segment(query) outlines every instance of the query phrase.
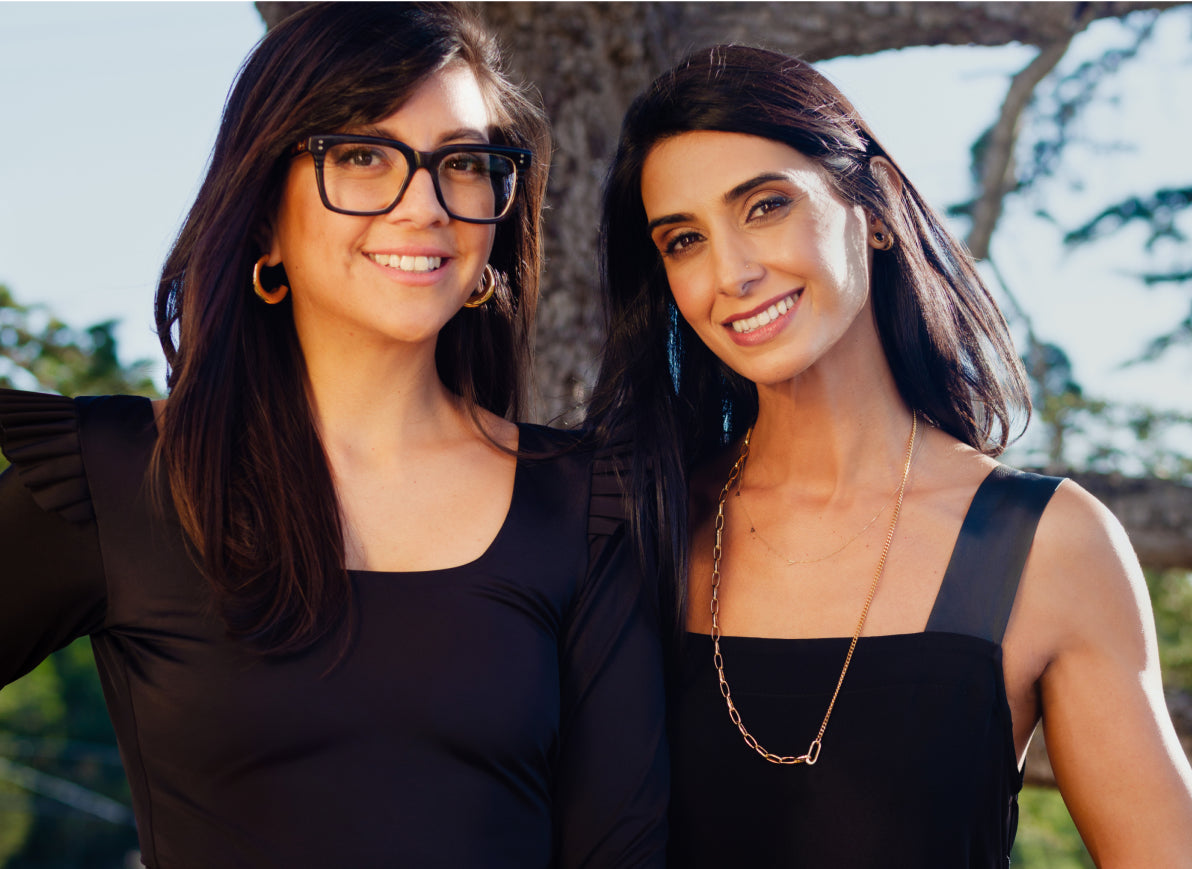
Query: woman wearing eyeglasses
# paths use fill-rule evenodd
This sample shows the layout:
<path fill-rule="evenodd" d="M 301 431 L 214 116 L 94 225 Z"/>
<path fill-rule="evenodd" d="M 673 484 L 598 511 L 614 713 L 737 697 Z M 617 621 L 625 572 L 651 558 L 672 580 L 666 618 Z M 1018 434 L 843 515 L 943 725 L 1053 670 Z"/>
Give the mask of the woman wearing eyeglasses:
<path fill-rule="evenodd" d="M 700 51 L 660 78 L 630 107 L 606 188 L 603 251 L 611 331 L 590 420 L 633 443 L 640 527 L 661 529 L 660 559 L 673 569 L 683 636 L 673 677 L 671 860 L 676 867 L 1004 868 L 1010 859 L 1026 745 L 1042 720 L 1057 783 L 1094 858 L 1101 867 L 1189 866 L 1192 859 L 1192 777 L 1165 707 L 1146 588 L 1124 533 L 1107 510 L 1070 482 L 1015 471 L 995 461 L 1028 401 L 1025 378 L 1002 319 L 970 262 L 844 97 L 806 63 L 742 45 Z"/>
<path fill-rule="evenodd" d="M 666 793 L 660 653 L 650 597 L 625 539 L 613 457 L 586 453 L 560 432 L 510 422 L 521 410 L 539 267 L 538 223 L 550 144 L 541 111 L 501 75 L 491 39 L 457 9 L 438 4 L 329 4 L 300 12 L 266 35 L 245 66 L 227 104 L 207 177 L 163 271 L 156 310 L 169 370 L 170 398 L 156 407 L 137 397 L 70 398 L 0 392 L 3 448 L 14 467 L 0 477 L 0 682 L 11 682 L 71 639 L 90 634 L 132 791 L 144 861 L 151 867 L 444 867 L 653 866 L 661 862 Z"/>

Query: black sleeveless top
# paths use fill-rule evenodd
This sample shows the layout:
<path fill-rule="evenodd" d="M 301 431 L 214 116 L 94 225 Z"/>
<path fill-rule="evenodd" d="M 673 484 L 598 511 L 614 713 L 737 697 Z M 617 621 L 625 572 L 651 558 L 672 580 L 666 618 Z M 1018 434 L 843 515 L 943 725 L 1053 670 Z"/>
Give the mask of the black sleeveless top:
<path fill-rule="evenodd" d="M 689 633 L 680 661 L 672 713 L 672 792 L 670 865 L 684 869 L 716 867 L 847 869 L 1006 867 L 1017 824 L 1017 795 L 1022 786 L 1002 670 L 1001 642 L 1039 518 L 1060 480 L 997 467 L 980 486 L 968 511 L 924 633 L 861 637 L 838 700 L 816 765 L 781 766 L 767 762 L 746 745 L 728 715 L 713 666 L 711 637 Z M 756 740 L 779 753 L 801 753 L 816 733 L 839 675 L 850 638 L 784 639 L 728 637 L 721 640 L 735 701 Z"/>

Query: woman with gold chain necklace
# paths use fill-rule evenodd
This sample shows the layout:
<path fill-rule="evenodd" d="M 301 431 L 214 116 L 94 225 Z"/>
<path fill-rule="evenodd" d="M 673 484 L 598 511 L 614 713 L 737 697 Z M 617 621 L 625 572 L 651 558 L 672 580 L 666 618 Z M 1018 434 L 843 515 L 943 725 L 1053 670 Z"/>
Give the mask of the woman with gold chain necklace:
<path fill-rule="evenodd" d="M 1192 777 L 1164 705 L 1153 625 L 1140 569 L 1121 528 L 1104 507 L 1071 482 L 1013 471 L 996 460 L 1030 410 L 1026 382 L 1005 324 L 968 258 L 839 91 L 803 62 L 756 49 L 720 45 L 693 55 L 657 80 L 630 108 L 607 185 L 602 230 L 610 337 L 589 419 L 599 434 L 633 442 L 639 537 L 675 579 L 677 646 L 672 684 L 671 864 L 682 867 L 992 867 L 1008 865 L 1027 743 L 1041 720 L 1060 789 L 1098 866 L 1192 866 Z"/>

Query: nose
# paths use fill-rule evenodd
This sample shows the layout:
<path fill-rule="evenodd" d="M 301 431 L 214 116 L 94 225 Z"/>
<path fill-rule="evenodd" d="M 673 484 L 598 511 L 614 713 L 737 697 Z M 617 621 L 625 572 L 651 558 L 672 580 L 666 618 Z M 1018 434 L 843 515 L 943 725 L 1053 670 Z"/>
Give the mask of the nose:
<path fill-rule="evenodd" d="M 765 269 L 750 257 L 748 250 L 730 240 L 722 240 L 719 244 L 713 243 L 713 271 L 718 292 L 735 298 L 744 297 L 765 275 Z"/>
<path fill-rule="evenodd" d="M 394 208 L 383 217 L 390 222 L 405 222 L 420 226 L 429 226 L 445 224 L 451 219 L 436 195 L 433 179 L 429 170 L 424 168 L 418 168 L 412 175 L 400 200 Z"/>

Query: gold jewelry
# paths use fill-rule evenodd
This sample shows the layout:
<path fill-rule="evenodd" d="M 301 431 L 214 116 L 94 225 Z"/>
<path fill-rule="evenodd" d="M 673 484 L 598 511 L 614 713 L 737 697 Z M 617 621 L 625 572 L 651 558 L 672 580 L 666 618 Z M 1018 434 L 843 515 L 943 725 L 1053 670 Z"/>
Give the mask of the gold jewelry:
<path fill-rule="evenodd" d="M 253 269 L 252 280 L 254 291 L 258 297 L 268 304 L 275 305 L 281 302 L 290 290 L 288 286 L 281 284 L 273 291 L 265 290 L 260 280 L 260 273 L 268 258 L 267 254 L 256 261 Z"/>
<path fill-rule="evenodd" d="M 781 553 L 766 540 L 756 529 L 755 523 L 750 514 L 741 495 L 741 482 L 739 477 L 735 495 L 740 501 L 741 507 L 750 524 L 750 533 L 755 535 L 760 542 L 775 555 L 783 559 L 788 566 L 815 564 L 829 559 L 841 552 L 854 542 L 872 526 L 894 499 L 897 494 L 897 488 L 890 497 L 864 526 L 841 546 L 825 555 L 810 559 L 793 560 Z"/>
<path fill-rule="evenodd" d="M 906 447 L 903 473 L 896 500 L 892 518 L 879 561 L 856 628 L 852 637 L 839 678 L 816 737 L 812 740 L 806 753 L 798 756 L 775 755 L 764 748 L 747 730 L 731 697 L 731 690 L 725 677 L 723 657 L 720 649 L 719 604 L 718 593 L 721 576 L 720 571 L 723 538 L 725 501 L 734 483 L 740 480 L 748 458 L 752 428 L 747 431 L 740 455 L 730 471 L 729 476 L 720 494 L 715 522 L 715 543 L 713 553 L 711 608 L 712 619 L 713 661 L 717 672 L 720 690 L 726 702 L 730 718 L 737 727 L 747 745 L 769 762 L 784 765 L 805 764 L 814 765 L 819 758 L 823 737 L 858 641 L 885 565 L 900 514 L 911 465 L 914 444 L 917 432 L 917 411 L 913 411 L 911 432 Z"/>
<path fill-rule="evenodd" d="M 894 243 L 894 235 L 884 228 L 876 230 L 871 234 L 871 244 L 876 250 L 887 251 L 893 247 Z"/>
<path fill-rule="evenodd" d="M 491 265 L 486 263 L 484 268 L 479 286 L 464 304 L 464 307 L 475 308 L 483 306 L 494 295 L 497 284 L 497 278 L 495 270 Z"/>

